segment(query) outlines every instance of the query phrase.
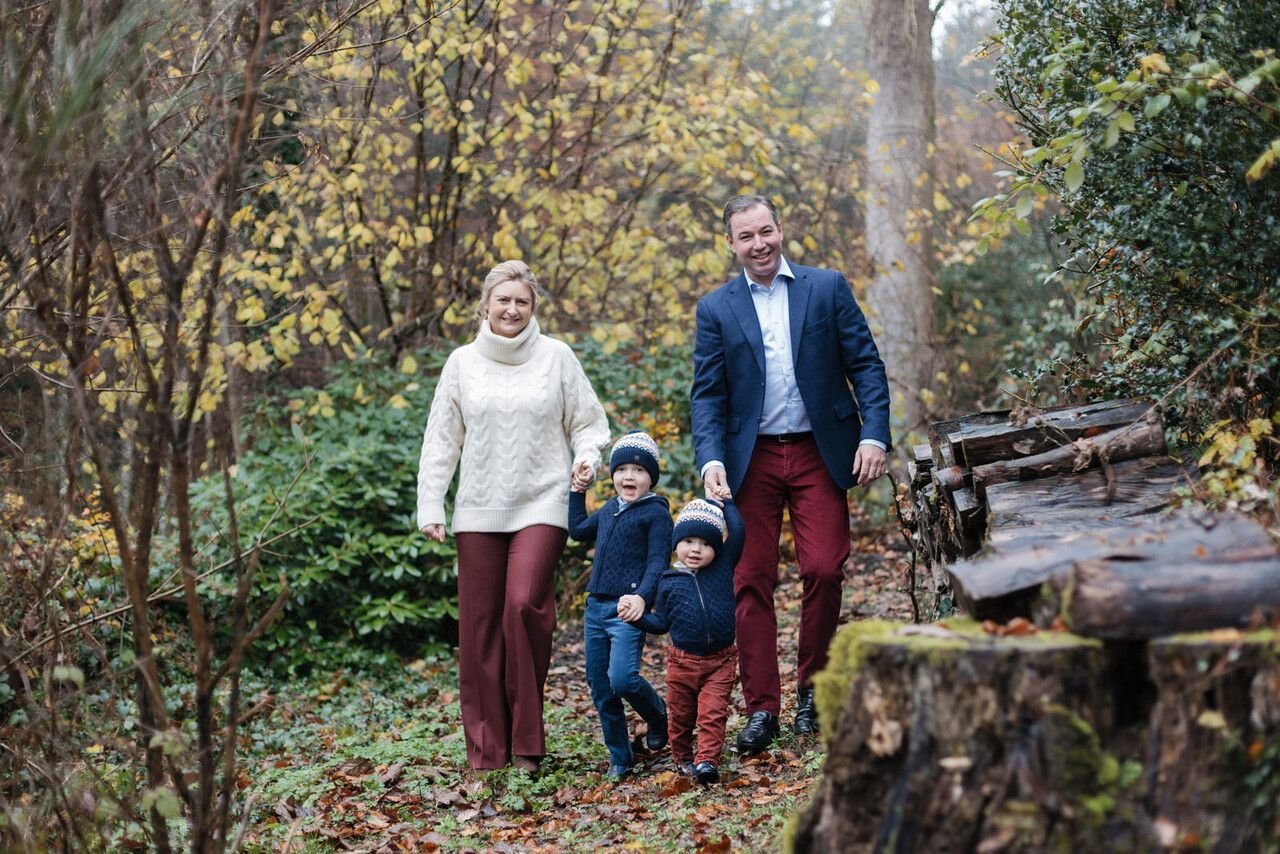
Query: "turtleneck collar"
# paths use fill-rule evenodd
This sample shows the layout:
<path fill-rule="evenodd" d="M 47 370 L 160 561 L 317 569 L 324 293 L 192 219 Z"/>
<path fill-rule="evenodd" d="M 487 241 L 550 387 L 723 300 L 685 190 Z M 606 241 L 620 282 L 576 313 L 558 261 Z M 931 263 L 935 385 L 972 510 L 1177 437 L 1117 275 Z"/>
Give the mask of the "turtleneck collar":
<path fill-rule="evenodd" d="M 506 338 L 493 333 L 487 318 L 483 320 L 475 340 L 475 345 L 480 354 L 491 360 L 502 364 L 517 365 L 527 362 L 533 355 L 540 333 L 540 328 L 536 317 L 531 317 L 527 326 L 513 338 Z"/>

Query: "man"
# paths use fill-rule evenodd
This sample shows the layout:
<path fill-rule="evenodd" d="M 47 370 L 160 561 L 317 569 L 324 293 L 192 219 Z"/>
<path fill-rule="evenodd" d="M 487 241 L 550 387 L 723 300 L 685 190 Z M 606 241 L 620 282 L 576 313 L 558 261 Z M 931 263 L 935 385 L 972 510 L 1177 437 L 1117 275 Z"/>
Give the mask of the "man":
<path fill-rule="evenodd" d="M 843 563 L 851 550 L 847 490 L 883 475 L 890 446 L 888 385 L 885 370 L 867 324 L 844 276 L 834 271 L 789 264 L 782 255 L 783 232 L 775 207 L 766 197 L 751 195 L 732 198 L 723 209 L 727 243 L 744 272 L 698 302 L 691 406 L 695 450 L 708 498 L 735 497 L 746 526 L 745 548 L 735 571 L 736 617 L 742 687 L 749 720 L 737 738 L 740 755 L 765 751 L 778 733 L 781 701 L 774 594 L 778 579 L 779 537 L 784 506 L 789 506 L 803 586 L 795 730 L 803 735 L 819 731 L 812 678 L 823 666 L 839 619 Z"/>

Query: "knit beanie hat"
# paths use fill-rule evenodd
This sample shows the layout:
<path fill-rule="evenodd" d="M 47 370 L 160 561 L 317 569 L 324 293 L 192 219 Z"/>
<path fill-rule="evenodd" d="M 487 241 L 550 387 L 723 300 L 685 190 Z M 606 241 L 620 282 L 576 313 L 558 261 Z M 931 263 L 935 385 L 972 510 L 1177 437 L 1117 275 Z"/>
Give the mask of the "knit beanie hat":
<path fill-rule="evenodd" d="M 727 535 L 727 526 L 722 510 L 712 503 L 702 499 L 693 499 L 685 505 L 678 515 L 673 529 L 673 547 L 683 539 L 689 537 L 697 537 L 704 540 L 717 550 L 722 546 Z"/>
<path fill-rule="evenodd" d="M 656 486 L 659 480 L 659 466 L 660 454 L 657 444 L 653 438 L 643 431 L 632 431 L 619 438 L 613 447 L 610 459 L 610 473 L 623 464 L 635 464 L 644 468 L 651 478 L 651 487 Z"/>

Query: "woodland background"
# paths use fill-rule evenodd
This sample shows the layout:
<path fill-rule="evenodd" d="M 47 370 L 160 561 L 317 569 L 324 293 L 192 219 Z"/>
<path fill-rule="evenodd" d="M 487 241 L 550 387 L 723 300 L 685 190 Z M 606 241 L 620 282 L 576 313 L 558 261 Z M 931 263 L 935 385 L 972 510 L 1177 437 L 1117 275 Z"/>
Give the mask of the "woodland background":
<path fill-rule="evenodd" d="M 582 0 L 566 3 L 402 0 L 2 3 L 0 18 L 0 579 L 0 843 L 7 849 L 148 847 L 223 850 L 253 839 L 278 847 L 252 769 L 293 748 L 280 696 L 327 697 L 360 679 L 368 703 L 409 706 L 447 690 L 455 606 L 453 551 L 414 532 L 414 477 L 424 417 L 443 357 L 471 334 L 481 277 L 499 259 L 526 258 L 552 294 L 540 315 L 548 331 L 573 343 L 618 432 L 643 427 L 660 439 L 674 504 L 694 494 L 687 400 L 693 303 L 733 273 L 718 216 L 728 195 L 761 191 L 780 202 L 789 259 L 844 270 L 867 311 L 891 372 L 899 448 L 932 419 L 990 407 L 1029 407 L 1128 395 L 1158 398 L 1174 445 L 1202 467 L 1195 498 L 1251 511 L 1277 530 L 1280 327 L 1280 7 L 1252 2 L 999 0 L 992 5 L 914 0 Z M 573 615 L 589 555 L 579 547 L 564 562 L 561 616 Z M 870 526 L 895 531 L 896 483 L 864 497 Z"/>

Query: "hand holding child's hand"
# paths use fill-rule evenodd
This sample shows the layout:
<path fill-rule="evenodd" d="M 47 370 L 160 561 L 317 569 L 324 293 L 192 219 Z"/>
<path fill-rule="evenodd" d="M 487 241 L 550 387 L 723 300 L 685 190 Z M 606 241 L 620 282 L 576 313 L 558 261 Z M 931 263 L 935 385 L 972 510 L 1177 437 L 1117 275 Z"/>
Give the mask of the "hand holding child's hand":
<path fill-rule="evenodd" d="M 571 487 L 574 492 L 584 492 L 591 486 L 595 479 L 596 473 L 595 467 L 588 462 L 583 461 L 575 466 L 572 472 L 572 480 Z"/>
<path fill-rule="evenodd" d="M 629 594 L 619 597 L 617 608 L 617 612 L 620 618 L 627 622 L 634 622 L 644 615 L 645 603 L 643 598 L 637 595 Z"/>

